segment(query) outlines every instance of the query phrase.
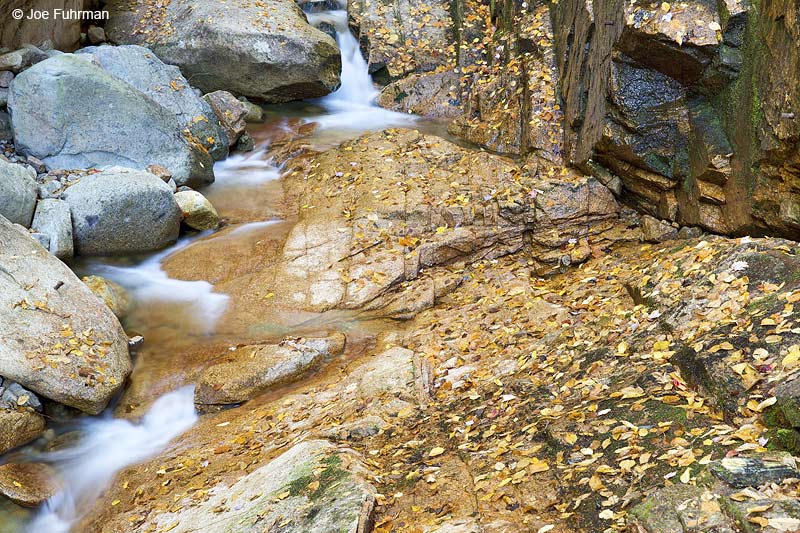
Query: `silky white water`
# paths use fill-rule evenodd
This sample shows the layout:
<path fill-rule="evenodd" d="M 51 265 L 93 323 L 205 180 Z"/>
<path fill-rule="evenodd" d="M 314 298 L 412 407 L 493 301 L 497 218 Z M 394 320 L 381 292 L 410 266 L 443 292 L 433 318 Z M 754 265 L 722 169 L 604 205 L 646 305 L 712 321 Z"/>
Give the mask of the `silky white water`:
<path fill-rule="evenodd" d="M 361 52 L 358 42 L 349 29 L 347 22 L 347 13 L 345 9 L 307 14 L 309 22 L 316 26 L 322 23 L 328 23 L 335 28 L 342 61 L 341 84 L 337 90 L 329 95 L 317 101 L 328 110 L 329 114 L 319 116 L 309 120 L 317 123 L 320 130 L 333 129 L 342 130 L 375 131 L 396 126 L 407 126 L 417 121 L 415 116 L 390 111 L 377 106 L 375 101 L 379 93 L 370 76 L 367 62 Z"/>
<path fill-rule="evenodd" d="M 127 466 L 141 462 L 161 451 L 173 439 L 191 427 L 198 420 L 194 407 L 194 386 L 186 386 L 164 395 L 154 402 L 150 409 L 138 424 L 112 417 L 110 413 L 104 417 L 83 419 L 78 428 L 82 436 L 77 445 L 66 449 L 37 455 L 33 459 L 51 464 L 60 474 L 65 484 L 60 492 L 48 500 L 27 528 L 30 533 L 67 533 L 74 522 L 80 518 L 80 512 L 96 500 L 116 473 Z"/>
<path fill-rule="evenodd" d="M 226 309 L 229 299 L 227 295 L 214 292 L 214 287 L 206 281 L 188 281 L 170 278 L 162 267 L 163 260 L 180 249 L 189 245 L 195 240 L 208 234 L 204 233 L 182 239 L 174 246 L 152 256 L 136 266 L 120 266 L 104 264 L 95 264 L 90 267 L 90 271 L 114 281 L 128 290 L 135 302 L 136 306 L 147 308 L 157 304 L 162 307 L 166 304 L 182 310 L 173 314 L 174 318 L 181 317 L 181 326 L 187 334 L 205 335 L 212 333 L 217 321 Z M 187 324 L 185 317 L 190 319 Z M 167 315 L 164 320 L 170 320 Z"/>
<path fill-rule="evenodd" d="M 204 189 L 203 193 L 207 196 L 212 196 L 216 192 L 234 187 L 250 187 L 280 178 L 280 170 L 270 163 L 266 154 L 268 145 L 261 145 L 251 152 L 234 154 L 222 161 L 217 162 L 214 166 L 215 182 Z"/>

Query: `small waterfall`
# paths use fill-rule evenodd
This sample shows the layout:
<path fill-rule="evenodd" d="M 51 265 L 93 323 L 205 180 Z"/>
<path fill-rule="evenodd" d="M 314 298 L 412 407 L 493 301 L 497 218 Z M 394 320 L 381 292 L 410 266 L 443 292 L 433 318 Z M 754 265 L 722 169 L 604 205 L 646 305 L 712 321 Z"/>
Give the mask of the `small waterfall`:
<path fill-rule="evenodd" d="M 308 14 L 310 24 L 317 26 L 323 23 L 327 23 L 336 29 L 337 40 L 342 58 L 341 84 L 338 90 L 320 101 L 324 105 L 332 109 L 349 109 L 355 106 L 372 107 L 379 91 L 375 87 L 368 71 L 368 65 L 362 54 L 357 40 L 351 33 L 347 24 L 347 12 L 342 10 Z"/>
<path fill-rule="evenodd" d="M 372 131 L 398 126 L 408 126 L 416 121 L 417 116 L 390 111 L 376 105 L 375 101 L 379 93 L 370 76 L 367 62 L 361 52 L 358 42 L 348 27 L 348 16 L 346 10 L 334 10 L 307 14 L 309 23 L 316 26 L 326 23 L 335 28 L 342 61 L 341 84 L 336 91 L 318 101 L 329 113 L 309 120 L 317 123 L 320 129 L 330 129 Z"/>
<path fill-rule="evenodd" d="M 194 386 L 187 386 L 161 396 L 137 425 L 126 420 L 112 418 L 110 413 L 103 418 L 89 418 L 82 421 L 79 428 L 83 438 L 75 447 L 43 454 L 33 457 L 37 461 L 50 463 L 60 474 L 66 485 L 63 490 L 49 499 L 26 529 L 31 533 L 68 533 L 74 522 L 81 518 L 81 513 L 97 499 L 116 473 L 128 466 L 145 460 L 163 450 L 170 441 L 191 427 L 198 420 L 194 408 Z"/>

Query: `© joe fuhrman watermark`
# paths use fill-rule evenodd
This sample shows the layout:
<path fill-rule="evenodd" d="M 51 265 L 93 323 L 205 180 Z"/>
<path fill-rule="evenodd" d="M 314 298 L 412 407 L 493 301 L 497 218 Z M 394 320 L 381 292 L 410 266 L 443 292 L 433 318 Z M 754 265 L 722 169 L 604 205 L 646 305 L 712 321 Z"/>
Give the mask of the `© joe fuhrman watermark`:
<path fill-rule="evenodd" d="M 94 21 L 107 20 L 109 17 L 109 12 L 104 10 L 79 10 L 71 9 L 55 8 L 51 10 L 33 9 L 26 11 L 20 9 L 16 9 L 12 11 L 11 15 L 14 20 L 31 20 L 35 21 L 44 20 L 69 20 Z"/>

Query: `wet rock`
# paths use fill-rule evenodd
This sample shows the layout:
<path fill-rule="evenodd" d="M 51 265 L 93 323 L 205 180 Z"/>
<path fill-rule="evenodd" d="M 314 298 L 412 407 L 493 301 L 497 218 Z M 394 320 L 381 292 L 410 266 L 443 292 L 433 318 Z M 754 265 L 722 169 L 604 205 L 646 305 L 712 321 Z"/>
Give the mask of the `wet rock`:
<path fill-rule="evenodd" d="M 179 233 L 181 213 L 169 186 L 160 179 L 148 173 L 131 169 L 113 168 L 99 173 L 86 176 L 63 192 L 63 199 L 69 204 L 72 216 L 76 253 L 84 255 L 104 255 L 146 252 L 161 249 L 176 241 Z"/>
<path fill-rule="evenodd" d="M 227 139 L 214 113 L 206 101 L 195 94 L 189 83 L 176 66 L 164 64 L 151 50 L 140 46 L 112 46 L 90 47 L 79 50 L 79 54 L 90 54 L 94 61 L 105 70 L 138 90 L 174 114 L 181 127 L 180 131 L 188 130 L 187 141 L 196 146 L 201 146 L 210 153 L 214 160 L 224 159 L 227 155 Z"/>
<path fill-rule="evenodd" d="M 241 477 L 227 488 L 219 487 L 211 497 L 200 505 L 172 513 L 161 513 L 153 519 L 160 529 L 177 524 L 172 530 L 177 533 L 186 533 L 200 529 L 212 533 L 219 533 L 235 530 L 261 529 L 264 524 L 283 524 L 280 530 L 289 533 L 304 533 L 309 531 L 355 533 L 368 530 L 368 523 L 375 500 L 375 490 L 365 479 L 367 472 L 352 452 L 340 451 L 326 441 L 314 440 L 297 444 L 265 465 Z"/>
<path fill-rule="evenodd" d="M 217 91 L 204 95 L 203 99 L 207 102 L 223 128 L 226 135 L 227 141 L 229 146 L 233 146 L 244 132 L 246 127 L 246 117 L 248 113 L 248 108 L 244 103 L 236 99 L 231 93 L 224 91 Z"/>
<path fill-rule="evenodd" d="M 90 25 L 86 33 L 89 43 L 95 45 L 103 43 L 106 41 L 106 35 L 104 29 L 100 27 L 94 25 Z"/>
<path fill-rule="evenodd" d="M 122 319 L 131 311 L 132 303 L 126 290 L 118 284 L 105 278 L 94 275 L 82 277 L 83 284 L 86 284 L 93 293 L 109 307 L 116 317 Z"/>
<path fill-rule="evenodd" d="M 27 233 L 0 217 L 0 268 L 0 329 L 6 334 L 0 342 L 0 374 L 45 397 L 93 414 L 99 413 L 123 383 L 130 370 L 126 335 L 116 318 L 66 266 L 34 241 Z M 68 342 L 71 338 L 79 349 L 75 350 Z"/>
<path fill-rule="evenodd" d="M 262 107 L 258 105 L 245 100 L 239 99 L 241 103 L 245 106 L 247 112 L 244 118 L 247 123 L 261 123 L 265 121 L 264 115 L 264 111 Z"/>
<path fill-rule="evenodd" d="M 551 33 L 547 8 L 543 5 L 523 10 L 517 16 L 520 23 L 507 23 L 512 18 L 510 3 L 495 5 L 498 23 L 504 26 L 503 32 L 509 34 L 511 41 L 499 47 L 489 70 L 481 68 L 467 79 L 462 93 L 463 111 L 447 128 L 450 133 L 496 152 L 518 155 L 533 154 L 555 163 L 560 163 L 562 154 L 562 124 L 560 107 L 553 96 L 557 90 L 558 73 L 552 41 L 546 37 Z M 520 48 L 527 48 L 526 52 L 515 58 L 510 52 L 515 41 Z M 524 35 L 525 27 L 536 27 L 535 35 Z M 538 73 L 534 77 L 525 73 Z M 474 45 L 464 43 L 468 48 Z"/>
<path fill-rule="evenodd" d="M 245 132 L 238 140 L 235 146 L 235 151 L 240 152 L 250 152 L 254 150 L 255 146 L 255 141 L 250 135 Z"/>
<path fill-rule="evenodd" d="M 750 486 L 757 487 L 769 482 L 779 483 L 788 478 L 800 478 L 800 472 L 793 457 L 788 454 L 777 454 L 773 456 L 763 455 L 751 457 L 727 457 L 709 465 L 710 472 L 721 480 L 734 487 L 741 488 Z"/>
<path fill-rule="evenodd" d="M 651 242 L 663 242 L 668 240 L 672 240 L 678 237 L 678 230 L 669 224 L 648 215 L 644 215 L 641 219 L 642 238 L 646 241 Z"/>
<path fill-rule="evenodd" d="M 800 107 L 798 37 L 781 16 L 788 4 L 780 1 L 748 8 L 736 1 L 720 4 L 693 2 L 680 9 L 670 8 L 670 3 L 644 5 L 605 1 L 590 4 L 572 0 L 552 6 L 566 126 L 564 150 L 568 160 L 582 168 L 598 161 L 624 180 L 623 200 L 652 215 L 719 233 L 750 233 L 754 230 L 792 237 L 799 226 L 792 207 L 798 203 L 792 184 L 798 174 L 797 123 L 780 118 L 786 109 Z M 598 20 L 605 20 L 605 26 L 594 32 Z M 773 70 L 760 68 L 763 64 L 777 65 Z M 750 112 L 742 112 L 748 101 Z M 755 147 L 752 138 L 762 139 Z"/>
<path fill-rule="evenodd" d="M 344 348 L 344 336 L 339 333 L 331 337 L 320 339 L 288 339 L 276 345 L 257 345 L 241 347 L 226 355 L 224 361 L 208 367 L 201 375 L 195 395 L 195 403 L 208 405 L 241 403 L 271 388 L 297 379 L 320 363 L 326 358 L 340 353 Z"/>
<path fill-rule="evenodd" d="M 36 205 L 37 191 L 36 183 L 22 166 L 10 163 L 0 158 L 0 214 L 12 222 L 26 227 L 30 227 Z"/>
<path fill-rule="evenodd" d="M 461 114 L 460 99 L 459 76 L 453 71 L 443 71 L 445 72 L 413 74 L 387 85 L 380 93 L 377 102 L 380 106 L 394 111 L 410 113 L 428 117 L 452 118 Z"/>
<path fill-rule="evenodd" d="M 17 149 L 23 153 L 37 157 L 53 168 L 85 168 L 116 165 L 141 169 L 153 163 L 162 165 L 170 170 L 178 183 L 204 184 L 213 181 L 213 160 L 205 150 L 192 145 L 182 134 L 184 126 L 174 114 L 140 91 L 91 62 L 90 56 L 65 54 L 43 61 L 16 77 L 12 83 L 9 104 Z"/>
<path fill-rule="evenodd" d="M 17 504 L 26 507 L 37 507 L 60 490 L 57 482 L 58 474 L 48 465 L 41 463 L 8 463 L 0 466 L 0 494 Z"/>
<path fill-rule="evenodd" d="M 69 204 L 62 200 L 49 198 L 40 200 L 37 205 L 31 229 L 49 236 L 49 249 L 51 253 L 61 260 L 72 258 L 74 253 L 72 221 Z"/>
<path fill-rule="evenodd" d="M 0 74 L 0 88 L 8 88 L 11 82 L 14 78 L 14 74 L 9 71 L 2 71 Z"/>
<path fill-rule="evenodd" d="M 157 6 L 155 12 L 149 12 L 149 3 L 142 1 L 113 0 L 106 7 L 111 15 L 105 26 L 109 39 L 118 44 L 144 44 L 165 62 L 179 66 L 186 77 L 204 93 L 222 90 L 269 102 L 280 102 L 323 96 L 338 86 L 341 63 L 339 51 L 333 39 L 309 25 L 303 13 L 292 0 L 271 0 L 258 4 L 237 0 L 233 4 L 221 5 L 214 0 L 199 0 L 190 4 L 175 2 Z"/>
<path fill-rule="evenodd" d="M 0 407 L 7 409 L 16 409 L 22 407 L 28 407 L 38 412 L 42 412 L 42 405 L 37 396 L 17 383 L 0 377 Z"/>
<path fill-rule="evenodd" d="M 438 0 L 427 4 L 427 9 L 420 11 L 412 1 L 402 0 L 394 4 L 361 0 L 349 0 L 347 3 L 348 21 L 364 51 L 370 72 L 384 72 L 391 79 L 396 79 L 413 72 L 429 72 L 452 61 L 452 40 L 450 29 L 455 26 L 452 15 L 454 9 L 448 0 Z M 426 24 L 432 20 L 437 22 L 434 24 Z"/>
<path fill-rule="evenodd" d="M 208 199 L 200 193 L 192 190 L 193 191 L 183 191 L 175 193 L 174 197 L 182 213 L 183 223 L 192 228 L 202 231 L 216 229 L 219 225 L 220 221 L 219 216 L 216 210 Z"/>
<path fill-rule="evenodd" d="M 43 417 L 31 409 L 23 408 L 12 409 L 0 408 L 0 453 L 4 453 L 7 451 L 31 442 L 40 436 L 45 431 L 45 423 Z"/>

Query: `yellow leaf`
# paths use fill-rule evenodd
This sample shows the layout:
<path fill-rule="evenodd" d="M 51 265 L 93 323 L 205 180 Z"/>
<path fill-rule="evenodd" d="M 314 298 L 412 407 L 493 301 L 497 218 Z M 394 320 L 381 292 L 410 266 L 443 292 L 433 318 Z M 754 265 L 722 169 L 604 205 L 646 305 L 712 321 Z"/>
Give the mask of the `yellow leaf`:
<path fill-rule="evenodd" d="M 691 476 L 690 468 L 687 468 L 684 472 L 679 478 L 681 482 L 685 484 L 689 483 Z"/>
<path fill-rule="evenodd" d="M 441 447 L 435 447 L 429 451 L 429 457 L 435 457 L 440 455 L 444 453 L 445 449 Z"/>
<path fill-rule="evenodd" d="M 785 367 L 791 367 L 796 366 L 800 359 L 800 348 L 798 345 L 794 345 L 789 348 L 789 353 L 783 359 L 781 364 Z"/>
<path fill-rule="evenodd" d="M 533 474 L 533 473 L 537 473 L 546 471 L 550 468 L 547 462 L 540 460 L 536 458 L 532 458 L 531 463 L 529 467 L 529 472 Z"/>
<path fill-rule="evenodd" d="M 656 351 L 665 351 L 669 349 L 669 341 L 665 340 L 664 340 L 654 343 L 653 348 Z"/>

